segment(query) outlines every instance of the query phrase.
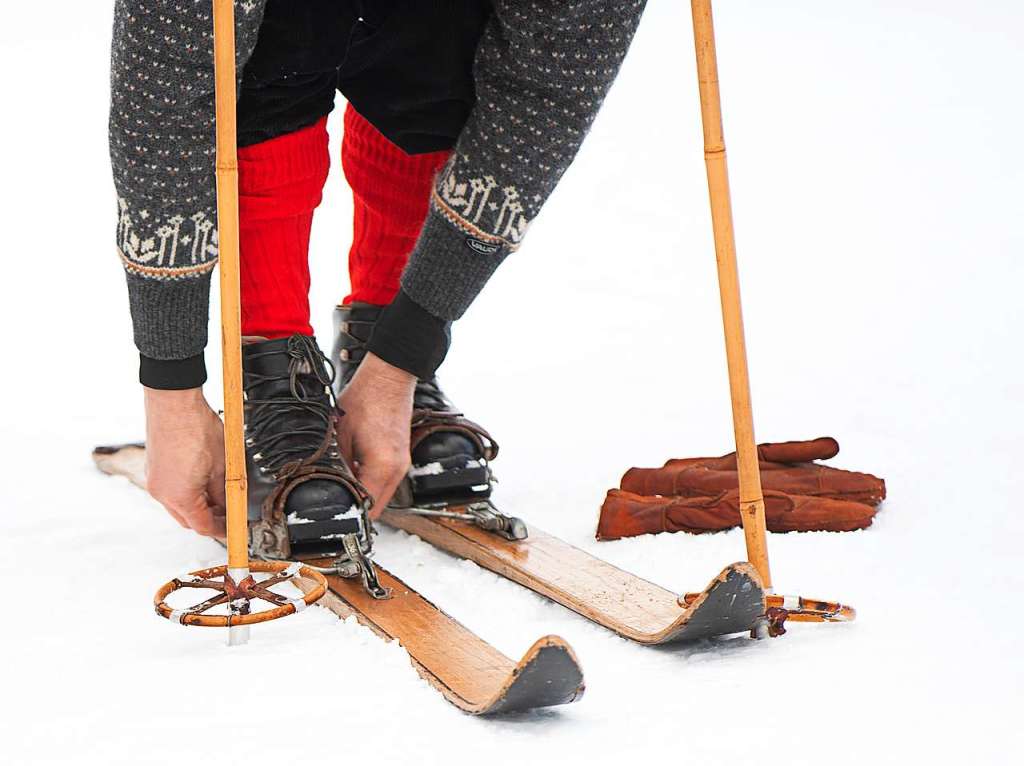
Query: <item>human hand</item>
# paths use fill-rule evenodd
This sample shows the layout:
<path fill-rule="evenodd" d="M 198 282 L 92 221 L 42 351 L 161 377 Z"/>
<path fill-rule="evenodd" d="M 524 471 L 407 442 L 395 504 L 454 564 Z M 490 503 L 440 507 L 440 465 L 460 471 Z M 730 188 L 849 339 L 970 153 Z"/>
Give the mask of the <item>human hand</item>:
<path fill-rule="evenodd" d="M 147 491 L 184 527 L 194 530 L 200 535 L 223 538 L 225 534 L 225 491 L 224 436 L 222 421 L 206 402 L 200 388 L 178 391 L 160 390 L 145 388 L 146 431 Z"/>
<path fill-rule="evenodd" d="M 339 418 L 338 435 L 342 451 L 360 481 L 376 501 L 369 517 L 379 518 L 411 465 L 410 432 L 415 376 L 389 364 L 372 354 L 368 354 L 340 396 L 338 404 L 344 414 Z"/>

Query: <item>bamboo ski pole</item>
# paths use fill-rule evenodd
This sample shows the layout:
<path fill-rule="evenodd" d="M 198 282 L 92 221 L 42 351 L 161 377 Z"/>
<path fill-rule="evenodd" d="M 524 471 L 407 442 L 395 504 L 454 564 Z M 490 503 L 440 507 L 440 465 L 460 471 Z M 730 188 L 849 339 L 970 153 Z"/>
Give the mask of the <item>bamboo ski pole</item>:
<path fill-rule="evenodd" d="M 765 509 L 754 433 L 749 381 L 726 154 L 723 131 L 715 40 L 710 0 L 691 0 L 705 148 L 705 159 L 708 181 L 725 337 L 739 477 L 740 508 L 749 562 L 757 569 L 767 590 L 772 588 L 766 541 Z"/>
<path fill-rule="evenodd" d="M 215 96 L 216 182 L 220 283 L 224 408 L 227 566 L 210 567 L 170 581 L 158 589 L 153 603 L 159 615 L 178 624 L 228 628 L 228 644 L 235 647 L 249 641 L 249 624 L 266 622 L 294 614 L 322 598 L 328 588 L 325 576 L 313 568 L 285 561 L 250 561 L 248 551 L 247 484 L 245 456 L 240 301 L 239 203 L 237 141 L 237 80 L 234 0 L 212 0 Z M 166 600 L 169 595 L 183 589 L 196 587 L 197 580 L 204 583 L 202 587 L 220 591 L 221 595 L 184 609 L 170 606 Z M 267 588 L 299 576 L 316 584 L 302 598 L 290 599 L 280 594 L 268 594 Z M 228 603 L 230 615 L 207 614 L 207 610 Z M 253 612 L 251 607 L 255 601 L 267 602 L 271 608 Z M 251 571 L 273 575 L 257 584 L 251 575 Z"/>
<path fill-rule="evenodd" d="M 245 462 L 243 424 L 239 267 L 239 212 L 238 191 L 235 36 L 234 0 L 213 0 L 216 113 L 216 168 L 224 403 L 226 486 L 226 525 L 228 556 L 228 574 L 237 584 L 249 576 L 247 520 L 247 483 Z M 248 641 L 248 626 L 229 627 L 229 645 L 241 645 Z"/>

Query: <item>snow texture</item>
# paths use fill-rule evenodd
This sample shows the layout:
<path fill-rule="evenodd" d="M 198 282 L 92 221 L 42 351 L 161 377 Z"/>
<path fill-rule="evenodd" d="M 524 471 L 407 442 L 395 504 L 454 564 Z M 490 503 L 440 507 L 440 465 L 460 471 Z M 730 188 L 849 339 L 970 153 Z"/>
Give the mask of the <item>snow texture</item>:
<path fill-rule="evenodd" d="M 413 477 L 433 476 L 438 475 L 444 472 L 445 468 L 440 462 L 433 462 L 426 464 L 412 467 L 409 471 L 409 475 Z M 457 470 L 463 470 L 486 467 L 487 463 L 483 460 L 466 460 L 464 464 Z"/>
<path fill-rule="evenodd" d="M 575 646 L 587 674 L 588 694 L 574 706 L 497 720 L 474 720 L 449 707 L 412 669 L 402 648 L 319 609 L 254 629 L 248 647 L 228 649 L 221 632 L 182 628 L 152 615 L 154 588 L 177 573 L 224 561 L 221 549 L 182 530 L 136 488 L 96 473 L 88 456 L 95 443 L 137 440 L 144 432 L 123 277 L 114 249 L 116 212 L 105 139 L 110 0 L 75 3 L 22 3 L 6 8 L 0 39 L 5 104 L 3 205 L 7 235 L 0 304 L 8 347 L 2 380 L 2 570 L 8 602 L 0 631 L 5 708 L 0 720 L 0 762 L 7 764 L 335 763 L 418 764 L 749 764 L 1012 763 L 1021 756 L 1022 515 L 1022 249 L 1024 5 L 1009 1 L 718 2 L 717 29 L 757 425 L 763 441 L 835 435 L 844 447 L 836 465 L 883 474 L 891 495 L 873 528 L 860 533 L 773 535 L 770 541 L 777 589 L 856 604 L 861 619 L 847 626 L 794 626 L 784 639 L 754 643 L 739 637 L 668 650 L 641 649 L 479 568 L 394 532 L 380 535 L 378 558 L 454 616 L 516 659 L 543 633 L 561 634 Z M 700 588 L 723 565 L 743 557 L 742 534 L 668 535 L 600 544 L 592 540 L 599 503 L 627 466 L 730 451 L 731 430 L 687 3 L 653 0 L 631 55 L 583 152 L 525 242 L 460 324 L 442 377 L 454 401 L 501 439 L 499 506 L 673 590 Z M 345 292 L 350 206 L 337 162 L 314 231 L 314 321 L 326 344 L 334 304 Z M 219 406 L 217 352 L 213 346 L 208 397 Z M 336 158 L 339 112 L 331 120 Z"/>
<path fill-rule="evenodd" d="M 440 475 L 444 469 L 440 462 L 432 462 L 421 466 L 414 466 L 409 470 L 409 475 L 415 477 L 436 475 Z"/>

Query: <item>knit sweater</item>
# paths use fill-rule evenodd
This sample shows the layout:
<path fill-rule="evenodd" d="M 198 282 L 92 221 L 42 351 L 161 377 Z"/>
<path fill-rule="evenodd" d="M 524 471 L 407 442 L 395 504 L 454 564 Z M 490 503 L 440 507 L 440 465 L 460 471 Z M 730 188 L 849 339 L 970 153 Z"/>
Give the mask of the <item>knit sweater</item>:
<path fill-rule="evenodd" d="M 585 0 L 554 2 L 535 0 L 493 0 L 494 12 L 481 40 L 474 65 L 477 100 L 449 162 L 437 178 L 427 219 L 402 279 L 402 290 L 416 305 L 442 321 L 456 320 L 464 313 L 505 257 L 519 247 L 530 225 L 576 155 L 618 71 L 640 18 L 646 0 Z M 111 73 L 110 147 L 119 211 L 117 242 L 127 279 L 135 340 L 145 367 L 148 359 L 200 369 L 207 336 L 210 275 L 217 261 L 212 16 L 210 0 L 116 0 Z M 256 45 L 265 0 L 236 0 L 237 61 L 240 73 Z"/>

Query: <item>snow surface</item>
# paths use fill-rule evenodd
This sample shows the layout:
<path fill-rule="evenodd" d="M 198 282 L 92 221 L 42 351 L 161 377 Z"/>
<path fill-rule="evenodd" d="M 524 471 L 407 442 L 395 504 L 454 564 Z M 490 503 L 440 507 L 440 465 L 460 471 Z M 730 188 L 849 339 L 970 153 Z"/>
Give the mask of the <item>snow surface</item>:
<path fill-rule="evenodd" d="M 4 97 L 4 265 L 0 302 L 8 343 L 2 380 L 4 590 L 0 762 L 5 764 L 524 763 L 1020 763 L 1022 497 L 1021 233 L 1024 117 L 1020 96 L 1024 7 L 1015 2 L 718 2 L 719 44 L 758 432 L 764 441 L 835 435 L 844 447 L 837 464 L 886 476 L 891 498 L 872 529 L 862 533 L 772 536 L 771 549 L 778 590 L 856 604 L 861 619 L 847 626 L 794 626 L 785 639 L 755 644 L 741 638 L 667 650 L 640 649 L 478 568 L 392 532 L 380 536 L 379 558 L 459 619 L 514 658 L 545 632 L 571 641 L 587 672 L 588 694 L 574 706 L 498 720 L 473 720 L 447 705 L 411 668 L 402 649 L 318 609 L 254 630 L 250 646 L 228 650 L 220 633 L 184 629 L 155 618 L 148 603 L 156 586 L 177 573 L 223 560 L 219 548 L 183 531 L 128 483 L 99 476 L 88 459 L 93 444 L 139 439 L 143 426 L 126 296 L 113 246 L 115 207 L 104 145 L 110 1 L 8 4 L 0 34 Z M 668 535 L 598 545 L 591 538 L 602 496 L 627 466 L 729 451 L 731 434 L 687 4 L 653 0 L 632 53 L 589 142 L 530 236 L 458 327 L 443 379 L 454 401 L 501 438 L 499 504 L 597 554 L 675 590 L 694 589 L 744 552 L 739 532 L 705 537 Z M 326 341 L 333 303 L 344 293 L 349 204 L 337 166 L 315 232 L 315 319 Z"/>

